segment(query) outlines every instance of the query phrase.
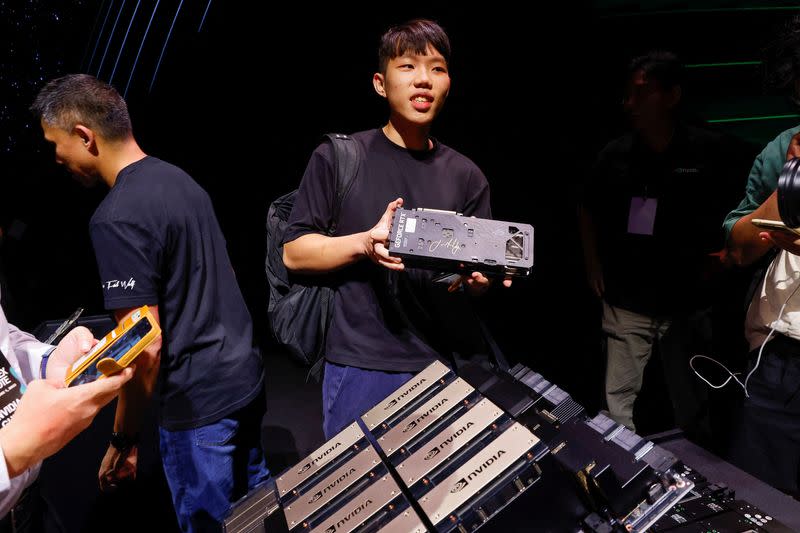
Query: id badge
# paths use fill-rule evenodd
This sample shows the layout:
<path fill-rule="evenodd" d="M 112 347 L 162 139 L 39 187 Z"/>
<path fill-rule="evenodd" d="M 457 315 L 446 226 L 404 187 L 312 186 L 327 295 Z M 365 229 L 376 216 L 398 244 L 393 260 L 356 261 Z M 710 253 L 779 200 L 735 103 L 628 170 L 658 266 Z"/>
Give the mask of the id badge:
<path fill-rule="evenodd" d="M 10 421 L 25 390 L 25 386 L 2 352 L 0 352 L 0 426 L 4 426 Z"/>
<path fill-rule="evenodd" d="M 632 234 L 647 235 L 653 235 L 657 206 L 657 198 L 632 197 L 630 207 L 627 232 Z"/>

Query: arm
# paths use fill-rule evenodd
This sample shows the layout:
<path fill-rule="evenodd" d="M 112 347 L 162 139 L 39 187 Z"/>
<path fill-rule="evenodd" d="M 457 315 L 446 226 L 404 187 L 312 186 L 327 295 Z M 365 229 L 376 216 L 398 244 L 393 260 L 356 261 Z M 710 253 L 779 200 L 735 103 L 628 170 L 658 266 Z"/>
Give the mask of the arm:
<path fill-rule="evenodd" d="M 133 377 L 120 392 L 114 422 L 114 432 L 124 434 L 135 442 L 140 430 L 142 417 L 151 400 L 157 381 L 160 365 L 162 339 L 159 335 L 136 359 L 136 370 Z M 98 477 L 101 490 L 106 491 L 115 489 L 119 482 L 135 479 L 138 455 L 138 450 L 135 444 L 121 450 L 110 444 L 101 465 Z M 127 318 L 136 308 L 115 310 L 115 319 L 119 322 Z M 155 320 L 160 325 L 158 306 L 154 305 L 149 307 Z"/>
<path fill-rule="evenodd" d="M 325 273 L 340 269 L 367 257 L 375 263 L 391 270 L 402 270 L 404 266 L 399 258 L 389 256 L 385 243 L 388 239 L 390 225 L 395 212 L 404 203 L 401 197 L 388 204 L 384 214 L 375 226 L 367 231 L 339 237 L 331 237 L 315 233 L 308 233 L 284 244 L 283 261 L 288 271 L 296 273 Z"/>
<path fill-rule="evenodd" d="M 157 381 L 160 365 L 162 339 L 160 335 L 136 358 L 136 371 L 130 382 L 124 387 L 119 396 L 114 425 L 114 431 L 124 433 L 131 436 L 138 435 L 140 429 L 142 416 L 149 404 Z M 129 317 L 137 308 L 117 310 L 113 313 L 118 323 Z M 149 307 L 155 321 L 160 325 L 158 306 L 154 305 Z"/>
<path fill-rule="evenodd" d="M 59 450 L 90 424 L 96 414 L 117 395 L 121 388 L 133 375 L 132 369 L 127 369 L 119 374 L 87 384 L 69 388 L 64 387 L 63 379 L 35 380 L 29 384 L 10 422 L 0 429 L 0 448 L 4 457 L 9 478 L 14 478 Z"/>
<path fill-rule="evenodd" d="M 609 193 L 615 197 L 620 194 L 613 186 L 615 173 L 615 161 L 620 157 L 627 157 L 629 150 L 627 136 L 621 148 L 618 144 L 621 140 L 613 141 L 597 154 L 596 159 L 578 184 L 577 221 L 583 255 L 585 274 L 588 286 L 591 292 L 599 298 L 603 298 L 605 290 L 603 267 L 599 252 L 600 245 L 596 224 L 603 221 L 603 216 L 609 205 Z"/>
<path fill-rule="evenodd" d="M 336 174 L 332 162 L 332 146 L 328 143 L 324 143 L 315 150 L 310 159 L 295 198 L 294 203 L 284 236 L 283 255 L 283 262 L 288 271 L 297 274 L 320 274 L 334 271 L 355 263 L 368 256 L 370 249 L 374 249 L 374 243 L 369 234 L 372 230 L 346 235 L 332 237 L 325 235 L 325 229 L 331 227 L 336 209 Z M 373 230 L 385 225 L 387 238 L 390 219 L 384 220 L 385 214 Z"/>
<path fill-rule="evenodd" d="M 115 376 L 71 388 L 65 388 L 64 379 L 67 368 L 76 360 L 90 350 L 94 343 L 92 335 L 86 328 L 78 327 L 71 331 L 51 354 L 47 366 L 48 380 L 37 379 L 29 382 L 26 390 L 9 422 L 0 429 L 0 515 L 4 514 L 14 505 L 22 489 L 29 481 L 28 471 L 43 460 L 58 451 L 80 432 L 88 426 L 98 411 L 115 397 L 124 383 L 133 375 L 133 370 L 127 370 Z M 37 359 L 29 354 L 18 352 L 22 359 Z M 14 335 L 24 333 L 16 329 Z"/>
<path fill-rule="evenodd" d="M 29 390 L 16 405 L 17 409 L 0 431 L 0 516 L 4 516 L 16 502 L 24 489 L 36 475 L 34 468 L 41 460 L 59 449 L 89 422 L 81 418 L 79 409 L 89 406 L 69 393 L 64 393 L 65 400 L 58 401 L 55 410 L 49 407 L 53 401 L 51 397 L 63 395 L 56 390 L 64 388 L 65 369 L 91 349 L 93 338 L 88 329 L 79 327 L 67 334 L 50 356 L 48 367 L 50 371 L 48 382 L 39 380 L 41 353 L 53 347 L 37 342 L 33 337 L 9 324 L 0 308 L 0 338 L 10 346 L 9 361 L 22 374 L 22 381 L 29 384 Z M 62 408 L 68 409 L 66 414 L 58 412 Z M 106 401 L 98 396 L 97 401 Z M 70 405 L 78 406 L 73 410 Z"/>
<path fill-rule="evenodd" d="M 368 243 L 369 231 L 349 235 L 332 237 L 320 234 L 309 233 L 283 245 L 283 263 L 290 272 L 309 274 L 331 272 L 352 264 L 366 257 Z"/>
<path fill-rule="evenodd" d="M 584 254 L 584 261 L 586 272 L 587 280 L 591 290 L 597 297 L 602 297 L 604 292 L 604 282 L 601 263 L 597 249 L 597 241 L 592 219 L 591 215 L 587 209 L 583 206 L 579 206 L 579 229 L 582 241 Z"/>
<path fill-rule="evenodd" d="M 153 211 L 160 222 L 144 226 L 137 213 L 138 205 L 119 203 L 113 218 L 103 217 L 90 223 L 90 231 L 102 284 L 105 309 L 113 310 L 116 319 L 120 320 L 128 316 L 134 309 L 146 304 L 150 306 L 154 319 L 160 323 L 158 304 L 166 251 L 163 241 L 166 237 L 160 229 L 168 225 L 169 217 L 161 211 Z M 157 379 L 160 360 L 161 337 L 157 337 L 137 358 L 135 376 L 120 395 L 115 416 L 114 431 L 134 438 L 138 435 L 142 413 L 149 403 Z M 104 490 L 115 487 L 119 480 L 135 478 L 137 453 L 136 446 L 122 446 L 122 451 L 110 445 L 98 473 L 100 488 Z"/>
<path fill-rule="evenodd" d="M 723 226 L 728 232 L 725 262 L 741 266 L 749 265 L 764 255 L 773 246 L 770 241 L 761 238 L 762 231 L 749 222 L 754 218 L 761 218 L 775 220 L 780 220 L 777 204 L 777 195 L 775 191 L 782 168 L 786 160 L 800 155 L 800 130 L 793 128 L 783 132 L 765 147 L 755 160 L 748 177 L 744 198 L 738 207 L 727 216 Z"/>
<path fill-rule="evenodd" d="M 733 226 L 727 244 L 727 261 L 738 266 L 745 266 L 751 264 L 760 258 L 772 248 L 773 244 L 768 240 L 763 239 L 760 235 L 766 232 L 749 222 L 754 218 L 759 218 L 773 220 L 780 220 L 777 204 L 777 192 L 773 192 L 755 211 L 741 217 Z"/>

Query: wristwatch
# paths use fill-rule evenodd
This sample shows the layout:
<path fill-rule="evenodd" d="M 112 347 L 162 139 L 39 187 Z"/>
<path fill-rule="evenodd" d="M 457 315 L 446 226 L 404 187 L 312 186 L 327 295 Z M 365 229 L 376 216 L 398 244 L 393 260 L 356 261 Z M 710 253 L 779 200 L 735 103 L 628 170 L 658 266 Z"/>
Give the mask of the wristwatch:
<path fill-rule="evenodd" d="M 113 432 L 110 439 L 110 445 L 116 449 L 120 451 L 126 451 L 128 450 L 138 443 L 138 436 L 131 436 L 125 433 L 121 432 Z"/>

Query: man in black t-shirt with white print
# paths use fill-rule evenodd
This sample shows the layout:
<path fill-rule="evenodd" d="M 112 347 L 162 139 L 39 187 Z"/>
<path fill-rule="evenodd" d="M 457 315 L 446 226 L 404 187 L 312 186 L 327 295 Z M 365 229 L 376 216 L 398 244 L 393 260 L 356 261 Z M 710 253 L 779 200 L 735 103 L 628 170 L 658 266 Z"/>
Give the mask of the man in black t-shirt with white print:
<path fill-rule="evenodd" d="M 114 490 L 120 482 L 135 479 L 137 459 L 136 441 L 144 409 L 157 388 L 159 436 L 162 460 L 180 526 L 185 531 L 217 531 L 231 504 L 269 476 L 260 444 L 260 422 L 264 407 L 262 397 L 264 374 L 260 355 L 253 342 L 252 322 L 234 276 L 223 237 L 208 194 L 181 169 L 145 154 L 134 139 L 126 104 L 114 88 L 88 75 L 69 75 L 49 82 L 40 92 L 31 108 L 40 119 L 45 138 L 55 146 L 56 159 L 86 186 L 102 181 L 111 189 L 92 217 L 90 231 L 101 276 L 105 305 L 121 321 L 141 305 L 148 305 L 161 326 L 162 336 L 137 357 L 135 376 L 119 396 L 112 438 L 99 472 L 101 490 Z"/>

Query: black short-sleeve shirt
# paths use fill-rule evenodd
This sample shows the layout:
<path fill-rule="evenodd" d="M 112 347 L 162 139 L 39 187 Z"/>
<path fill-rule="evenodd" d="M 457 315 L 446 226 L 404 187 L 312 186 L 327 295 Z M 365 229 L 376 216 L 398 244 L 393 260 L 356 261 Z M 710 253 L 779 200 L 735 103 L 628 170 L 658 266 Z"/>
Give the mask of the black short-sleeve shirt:
<path fill-rule="evenodd" d="M 414 372 L 422 369 L 434 358 L 448 356 L 432 346 L 431 327 L 438 313 L 447 312 L 432 296 L 437 291 L 430 284 L 430 273 L 414 269 L 395 275 L 365 259 L 336 273 L 333 317 L 326 341 L 326 359 L 334 363 L 376 370 Z M 485 176 L 473 162 L 458 152 L 438 142 L 428 151 L 411 151 L 394 144 L 378 129 L 353 134 L 354 139 L 362 145 L 364 157 L 354 184 L 342 204 L 337 234 L 346 235 L 368 230 L 378 222 L 389 202 L 399 197 L 404 198 L 404 208 L 430 208 L 454 211 L 483 218 L 491 218 L 489 186 Z M 284 239 L 286 243 L 308 233 L 324 233 L 331 221 L 335 190 L 331 145 L 325 142 L 313 152 L 300 185 Z"/>
<path fill-rule="evenodd" d="M 720 224 L 730 206 L 735 204 L 737 192 L 748 168 L 742 153 L 749 155 L 748 146 L 715 132 L 686 125 L 679 125 L 666 152 L 655 153 L 636 135 L 628 134 L 613 141 L 600 153 L 584 191 L 583 204 L 591 213 L 597 236 L 597 244 L 603 271 L 605 289 L 604 298 L 609 304 L 640 313 L 657 315 L 698 308 L 708 305 L 713 258 L 709 254 L 721 250 L 724 245 Z M 652 235 L 645 235 L 627 232 L 633 198 L 645 198 L 657 201 Z"/>
<path fill-rule="evenodd" d="M 173 165 L 152 157 L 146 157 L 121 170 L 115 183 L 90 220 L 90 230 L 101 278 L 105 307 L 111 310 L 147 305 L 158 305 L 163 337 L 158 391 L 160 425 L 169 430 L 180 430 L 212 423 L 249 403 L 260 391 L 263 379 L 263 368 L 260 355 L 253 342 L 252 322 L 239 288 L 226 249 L 226 244 L 207 193 L 186 173 Z"/>

